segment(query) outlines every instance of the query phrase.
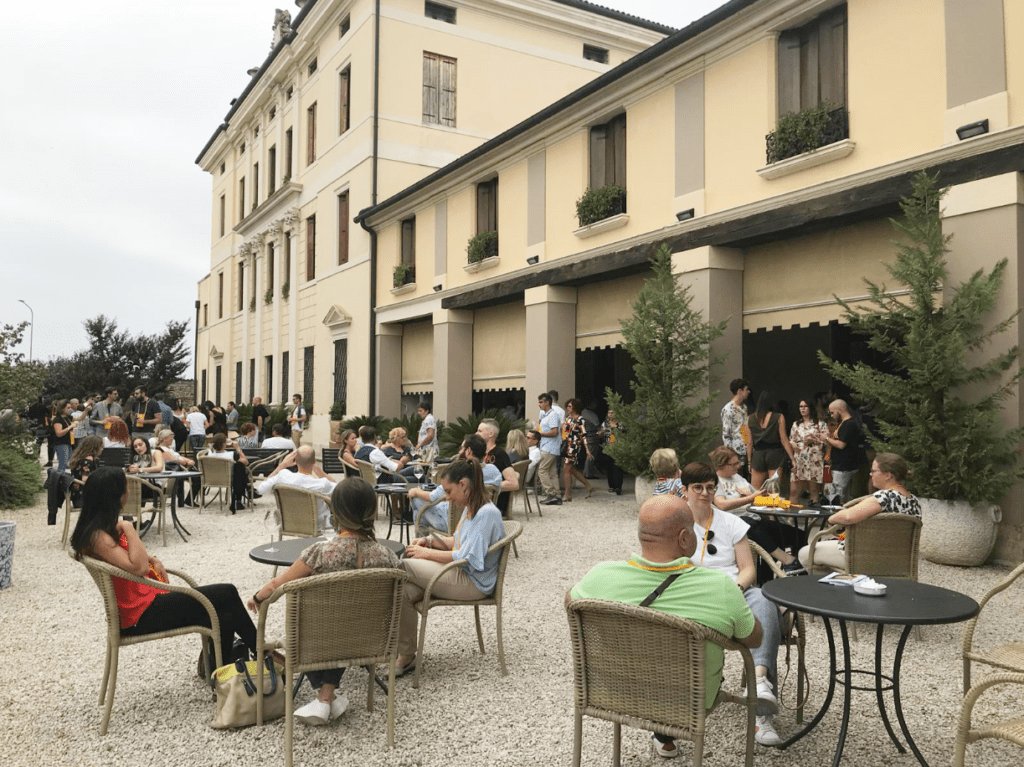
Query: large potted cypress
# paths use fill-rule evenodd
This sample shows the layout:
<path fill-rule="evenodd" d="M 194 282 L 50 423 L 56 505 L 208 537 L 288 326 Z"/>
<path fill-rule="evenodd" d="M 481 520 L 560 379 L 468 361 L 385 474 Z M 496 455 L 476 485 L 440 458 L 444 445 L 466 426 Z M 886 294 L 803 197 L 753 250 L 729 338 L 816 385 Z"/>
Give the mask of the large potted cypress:
<path fill-rule="evenodd" d="M 838 299 L 853 330 L 867 339 L 868 346 L 886 357 L 892 368 L 885 372 L 864 363 L 846 366 L 818 355 L 832 376 L 849 386 L 857 400 L 872 403 L 878 417 L 875 432 L 868 437 L 876 450 L 900 453 L 913 471 L 906 487 L 921 499 L 923 511 L 921 554 L 934 563 L 980 566 L 992 552 L 1002 511 L 996 506 L 1013 484 L 1024 477 L 1018 452 L 1024 428 L 1004 428 L 1000 418 L 1002 403 L 1015 389 L 1021 377 L 1016 346 L 997 354 L 985 353 L 992 339 L 1009 329 L 1016 318 L 990 319 L 1008 263 L 1002 259 L 988 274 L 979 269 L 953 290 L 948 290 L 947 252 L 951 235 L 943 235 L 940 205 L 944 192 L 936 179 L 923 173 L 915 176 L 912 194 L 901 202 L 903 218 L 891 222 L 900 235 L 895 261 L 885 269 L 908 294 L 899 297 L 866 280 L 870 298 L 865 307 L 854 307 Z"/>

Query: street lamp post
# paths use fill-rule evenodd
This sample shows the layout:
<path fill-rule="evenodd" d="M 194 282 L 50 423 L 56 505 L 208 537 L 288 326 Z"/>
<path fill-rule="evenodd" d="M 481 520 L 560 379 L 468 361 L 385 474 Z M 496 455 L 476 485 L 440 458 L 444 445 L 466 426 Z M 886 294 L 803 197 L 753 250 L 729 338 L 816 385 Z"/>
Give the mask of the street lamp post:
<path fill-rule="evenodd" d="M 33 353 L 34 327 L 34 312 L 31 306 L 30 306 L 23 300 L 19 298 L 19 302 L 23 303 L 29 309 L 31 317 L 30 326 L 30 364 L 33 360 Z"/>

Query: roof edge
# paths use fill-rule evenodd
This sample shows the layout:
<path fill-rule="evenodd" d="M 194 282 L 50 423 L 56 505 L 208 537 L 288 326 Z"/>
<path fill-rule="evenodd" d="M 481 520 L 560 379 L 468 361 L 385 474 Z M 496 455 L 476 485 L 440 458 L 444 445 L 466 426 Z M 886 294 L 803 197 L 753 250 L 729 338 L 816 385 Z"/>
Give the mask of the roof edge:
<path fill-rule="evenodd" d="M 676 28 L 603 6 L 584 0 L 551 0 L 553 2 L 582 10 L 653 31 L 669 35 L 677 31 Z"/>

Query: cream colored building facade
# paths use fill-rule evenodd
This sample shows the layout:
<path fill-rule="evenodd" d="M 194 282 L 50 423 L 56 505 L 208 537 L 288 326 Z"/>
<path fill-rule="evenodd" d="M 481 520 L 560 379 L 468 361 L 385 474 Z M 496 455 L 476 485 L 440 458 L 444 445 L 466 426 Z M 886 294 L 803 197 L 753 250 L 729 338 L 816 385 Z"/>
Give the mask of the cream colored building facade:
<path fill-rule="evenodd" d="M 945 228 L 953 237 L 952 283 L 1005 257 L 1010 261 L 996 316 L 1009 316 L 1022 304 L 1024 246 L 1024 45 L 1024 0 L 847 0 L 734 0 L 360 216 L 377 236 L 377 380 L 381 413 L 396 413 L 408 392 L 430 392 L 439 418 L 463 414 L 480 391 L 516 390 L 531 415 L 538 393 L 555 387 L 563 396 L 597 397 L 610 374 L 588 358 L 621 343 L 619 325 L 644 279 L 648 256 L 663 242 L 672 248 L 675 267 L 710 320 L 729 320 L 715 351 L 729 355 L 720 379 L 743 376 L 794 400 L 830 387 L 814 357 L 818 347 L 841 359 L 851 354 L 833 295 L 856 301 L 865 294 L 864 278 L 885 283 L 883 262 L 895 255 L 889 219 L 917 170 L 935 171 L 951 190 L 945 201 Z M 766 136 L 777 127 L 780 115 L 827 101 L 835 109 L 836 133 L 818 149 L 780 159 L 766 157 Z M 583 227 L 576 218 L 575 201 L 613 175 L 626 189 L 625 210 Z M 469 264 L 466 242 L 481 230 L 481 186 L 501 189 L 494 221 L 500 240 L 496 255 Z M 1024 558 L 1024 492 L 1019 486 L 1006 500 L 997 557 L 1017 562 Z M 402 230 L 415 233 L 415 284 L 394 291 L 388 277 L 407 252 Z M 625 140 L 615 163 L 595 160 L 615 131 Z M 1004 410 L 1010 426 L 1024 420 L 1024 401 L 1016 391 Z M 1004 347 L 1023 341 L 1020 323 L 997 341 Z M 763 349 L 776 349 L 785 363 L 763 357 Z"/>
<path fill-rule="evenodd" d="M 246 402 L 259 395 L 265 403 L 290 402 L 293 393 L 302 393 L 312 416 L 309 442 L 328 443 L 328 413 L 335 400 L 344 401 L 349 416 L 374 411 L 371 386 L 373 244 L 368 233 L 351 222 L 357 212 L 459 157 L 529 114 L 664 38 L 671 29 L 577 0 L 380 0 L 307 0 L 293 19 L 280 11 L 275 19 L 272 50 L 196 160 L 212 176 L 210 272 L 197 285 L 196 381 L 201 399 Z"/>

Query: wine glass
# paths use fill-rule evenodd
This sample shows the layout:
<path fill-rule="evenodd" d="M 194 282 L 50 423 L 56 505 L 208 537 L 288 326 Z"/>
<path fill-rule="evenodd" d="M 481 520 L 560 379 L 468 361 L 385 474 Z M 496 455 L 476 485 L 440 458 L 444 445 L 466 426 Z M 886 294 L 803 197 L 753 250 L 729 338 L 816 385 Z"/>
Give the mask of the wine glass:
<path fill-rule="evenodd" d="M 417 483 L 420 484 L 422 483 L 422 479 L 424 475 L 424 470 L 422 464 L 417 464 L 414 468 L 414 475 L 417 479 Z"/>

